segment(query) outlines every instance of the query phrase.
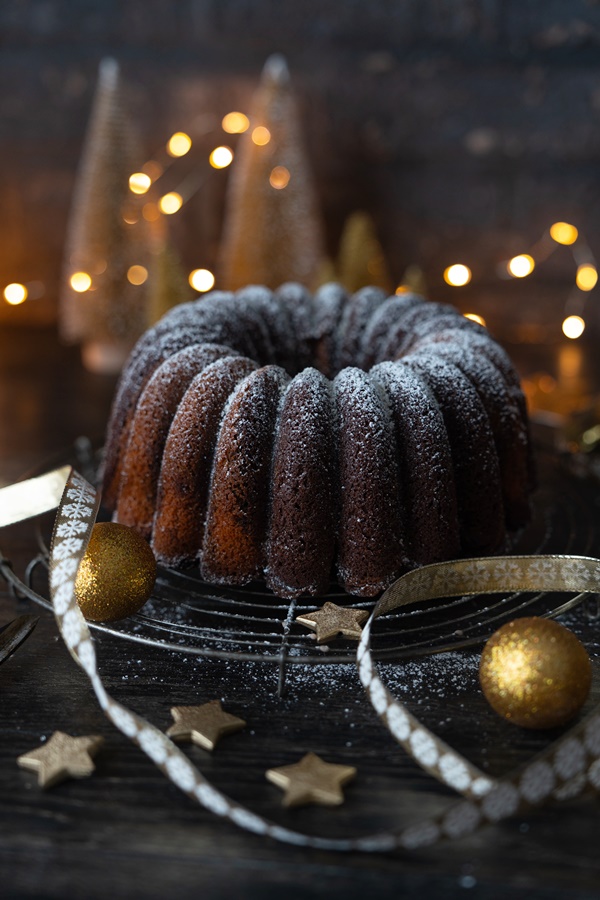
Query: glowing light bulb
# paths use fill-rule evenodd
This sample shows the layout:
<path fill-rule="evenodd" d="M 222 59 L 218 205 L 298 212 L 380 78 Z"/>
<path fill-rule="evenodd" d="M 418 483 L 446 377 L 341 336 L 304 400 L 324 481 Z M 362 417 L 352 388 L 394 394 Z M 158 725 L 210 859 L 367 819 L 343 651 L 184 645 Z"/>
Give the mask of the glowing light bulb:
<path fill-rule="evenodd" d="M 585 431 L 582 436 L 582 443 L 589 447 L 596 445 L 600 440 L 600 426 L 596 425 Z"/>
<path fill-rule="evenodd" d="M 258 126 L 253 129 L 251 137 L 254 144 L 258 146 L 265 146 L 270 142 L 271 138 L 271 134 L 268 128 L 262 126 Z"/>
<path fill-rule="evenodd" d="M 528 276 L 535 269 L 535 260 L 528 254 L 521 254 L 509 260 L 507 267 L 508 271 L 513 277 L 520 278 Z"/>
<path fill-rule="evenodd" d="M 79 293 L 83 293 L 89 290 L 92 284 L 92 279 L 88 273 L 84 272 L 76 272 L 71 275 L 70 283 L 73 290 Z"/>
<path fill-rule="evenodd" d="M 212 151 L 209 157 L 209 162 L 212 167 L 218 169 L 225 168 L 230 165 L 233 160 L 233 152 L 228 146 L 219 146 Z"/>
<path fill-rule="evenodd" d="M 270 184 L 274 189 L 281 190 L 288 186 L 291 176 L 289 170 L 283 166 L 275 166 L 270 174 L 269 180 Z"/>
<path fill-rule="evenodd" d="M 148 279 L 148 271 L 143 265 L 132 265 L 127 272 L 127 280 L 133 285 L 141 285 Z"/>
<path fill-rule="evenodd" d="M 192 271 L 189 276 L 189 283 L 195 290 L 201 293 L 211 290 L 215 282 L 215 278 L 212 272 L 206 269 L 200 268 Z"/>
<path fill-rule="evenodd" d="M 583 264 L 578 267 L 576 277 L 576 283 L 578 288 L 583 291 L 591 291 L 596 285 L 598 281 L 598 273 L 596 267 L 591 264 Z"/>
<path fill-rule="evenodd" d="M 580 316 L 574 315 L 570 315 L 562 322 L 562 330 L 566 337 L 573 339 L 579 338 L 583 333 L 585 329 L 585 321 Z"/>
<path fill-rule="evenodd" d="M 464 313 L 464 317 L 469 319 L 479 324 L 484 327 L 486 327 L 486 323 L 485 319 L 481 316 L 477 314 L 473 313 Z"/>
<path fill-rule="evenodd" d="M 464 286 L 470 282 L 472 275 L 470 268 L 462 264 L 453 264 L 445 269 L 443 276 L 446 283 L 452 286 Z"/>
<path fill-rule="evenodd" d="M 27 299 L 28 293 L 27 289 L 24 284 L 16 283 L 11 283 L 4 288 L 3 294 L 7 303 L 11 305 L 18 305 L 22 303 Z"/>
<path fill-rule="evenodd" d="M 176 213 L 182 206 L 183 202 L 181 195 L 176 192 L 171 192 L 162 196 L 159 201 L 159 208 L 162 213 L 169 215 Z"/>
<path fill-rule="evenodd" d="M 244 133 L 250 126 L 250 122 L 248 118 L 245 114 L 238 112 L 230 112 L 224 116 L 222 123 L 222 127 L 225 132 L 232 134 Z"/>
<path fill-rule="evenodd" d="M 550 235 L 553 240 L 559 244 L 568 245 L 574 244 L 578 237 L 578 229 L 574 226 L 565 222 L 555 222 L 550 228 Z"/>
<path fill-rule="evenodd" d="M 129 178 L 129 189 L 134 193 L 140 195 L 146 193 L 149 189 L 152 182 L 150 176 L 143 172 L 135 172 Z"/>
<path fill-rule="evenodd" d="M 167 151 L 170 156 L 177 158 L 186 155 L 189 151 L 192 145 L 192 140 L 186 133 L 178 132 L 173 134 L 167 143 Z"/>

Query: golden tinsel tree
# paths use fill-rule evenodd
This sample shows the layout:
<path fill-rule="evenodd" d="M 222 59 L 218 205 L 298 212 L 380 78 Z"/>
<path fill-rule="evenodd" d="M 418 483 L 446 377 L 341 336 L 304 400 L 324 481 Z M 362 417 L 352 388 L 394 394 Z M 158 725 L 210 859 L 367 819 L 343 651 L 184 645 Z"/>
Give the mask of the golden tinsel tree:
<path fill-rule="evenodd" d="M 118 63 L 112 59 L 104 59 L 100 65 L 98 81 L 74 191 L 66 244 L 59 308 L 61 337 L 69 343 L 81 343 L 84 363 L 90 368 L 102 371 L 117 371 L 131 347 L 146 325 L 145 286 L 130 283 L 126 275 L 131 266 L 147 264 L 145 224 L 140 214 L 140 201 L 129 189 L 129 176 L 139 169 L 140 161 L 130 123 L 122 104 Z"/>
<path fill-rule="evenodd" d="M 427 295 L 427 286 L 423 270 L 417 264 L 411 264 L 406 269 L 401 280 L 401 287 L 405 290 L 425 296 Z"/>
<path fill-rule="evenodd" d="M 316 193 L 308 161 L 304 150 L 299 120 L 286 63 L 279 54 L 268 58 L 250 109 L 250 130 L 241 136 L 229 181 L 219 267 L 220 285 L 226 289 L 237 289 L 247 284 L 263 284 L 273 288 L 287 281 L 297 281 L 311 287 L 315 284 L 324 251 L 322 225 Z"/>
<path fill-rule="evenodd" d="M 148 327 L 155 323 L 170 309 L 179 304 L 193 299 L 194 295 L 191 289 L 180 258 L 174 249 L 168 242 L 164 242 L 153 254 L 150 265 L 148 283 L 147 316 L 146 323 Z"/>
<path fill-rule="evenodd" d="M 337 278 L 349 292 L 354 292 L 367 285 L 375 285 L 389 292 L 393 286 L 381 244 L 378 238 L 373 220 L 367 212 L 356 211 L 346 219 L 340 243 L 337 265 Z"/>

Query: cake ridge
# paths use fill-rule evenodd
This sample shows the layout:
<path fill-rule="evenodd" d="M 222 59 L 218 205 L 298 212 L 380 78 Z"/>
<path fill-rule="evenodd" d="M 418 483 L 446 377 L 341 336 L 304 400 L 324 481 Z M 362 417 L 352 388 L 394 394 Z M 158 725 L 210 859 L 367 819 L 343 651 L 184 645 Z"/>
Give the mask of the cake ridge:
<path fill-rule="evenodd" d="M 242 380 L 258 368 L 257 364 L 248 358 L 230 355 L 217 360 L 205 368 L 189 385 L 173 418 L 165 446 L 160 476 L 157 488 L 157 502 L 152 531 L 152 547 L 159 562 L 169 566 L 190 565 L 200 557 L 203 540 L 208 496 L 217 440 L 228 399 Z"/>
<path fill-rule="evenodd" d="M 332 570 L 348 593 L 372 597 L 410 567 L 468 554 L 502 552 L 506 533 L 524 526 L 530 514 L 529 496 L 534 484 L 533 456 L 524 395 L 509 357 L 484 328 L 445 304 L 437 304 L 413 294 L 387 296 L 380 289 L 367 287 L 350 296 L 337 283 L 326 284 L 314 293 L 290 281 L 273 290 L 253 284 L 233 294 L 216 292 L 172 310 L 136 344 L 119 383 L 108 426 L 104 468 L 104 501 L 117 520 L 127 517 L 128 496 L 146 512 L 134 515 L 132 525 L 148 535 L 160 563 L 167 565 L 199 564 L 203 578 L 212 583 L 242 584 L 261 578 L 274 593 L 287 598 L 326 593 Z M 204 353 L 209 357 L 198 373 L 189 374 L 184 362 Z M 160 385 L 178 381 L 178 364 L 186 376 L 163 396 Z"/>

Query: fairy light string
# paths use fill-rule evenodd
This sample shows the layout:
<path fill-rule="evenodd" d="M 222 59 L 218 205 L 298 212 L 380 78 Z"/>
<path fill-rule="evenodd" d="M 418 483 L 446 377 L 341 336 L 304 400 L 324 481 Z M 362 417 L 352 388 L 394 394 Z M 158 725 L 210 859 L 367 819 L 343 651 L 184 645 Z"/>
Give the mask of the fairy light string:
<path fill-rule="evenodd" d="M 586 296 L 595 289 L 598 281 L 598 270 L 595 257 L 587 241 L 576 226 L 564 221 L 555 222 L 530 249 L 498 264 L 496 274 L 501 279 L 523 279 L 529 276 L 561 246 L 570 247 L 576 269 L 574 285 L 565 303 L 562 331 L 568 339 L 577 340 L 585 331 L 584 305 Z M 187 132 L 178 131 L 173 133 L 157 152 L 129 177 L 129 189 L 133 201 L 145 200 L 142 207 L 123 210 L 123 219 L 134 227 L 141 219 L 149 223 L 156 222 L 162 216 L 175 216 L 203 186 L 204 178 L 195 175 L 151 201 L 147 196 L 175 163 L 189 154 L 195 141 Z M 249 131 L 251 139 L 257 147 L 266 147 L 272 140 L 270 130 L 261 123 L 253 122 L 244 112 L 232 111 L 222 117 L 220 127 L 225 134 L 234 137 Z M 461 288 L 471 283 L 473 275 L 471 268 L 462 261 L 446 266 L 442 274 L 443 279 L 450 287 Z M 72 272 L 69 284 L 76 293 L 84 294 L 93 289 L 107 270 L 107 264 L 94 272 Z M 39 290 L 31 291 L 27 284 L 13 282 L 3 288 L 3 298 L 8 305 L 17 306 L 42 294 Z M 215 170 L 227 169 L 235 160 L 235 149 L 225 144 L 217 144 L 207 156 L 208 165 Z M 215 274 L 203 266 L 189 272 L 188 281 L 198 294 L 211 290 L 215 283 Z M 284 190 L 294 175 L 285 166 L 275 165 L 268 176 L 272 190 Z M 140 274 L 145 267 L 133 262 L 128 271 L 138 273 L 128 278 L 131 284 L 142 285 L 148 280 Z M 475 311 L 466 313 L 467 317 L 484 324 L 482 316 Z M 399 295 L 407 288 L 401 283 L 395 291 Z"/>
<path fill-rule="evenodd" d="M 574 285 L 565 302 L 562 332 L 569 339 L 576 340 L 584 333 L 586 325 L 583 313 L 586 295 L 595 289 L 598 281 L 598 273 L 596 259 L 587 241 L 576 226 L 561 221 L 553 223 L 540 239 L 529 250 L 499 263 L 496 270 L 497 277 L 501 279 L 523 279 L 531 275 L 538 266 L 550 258 L 560 246 L 569 247 L 576 268 Z M 471 281 L 472 273 L 469 267 L 462 263 L 455 263 L 445 269 L 443 275 L 444 281 L 449 285 L 455 287 L 463 287 Z M 476 313 L 466 313 L 467 317 L 481 322 L 481 317 Z"/>

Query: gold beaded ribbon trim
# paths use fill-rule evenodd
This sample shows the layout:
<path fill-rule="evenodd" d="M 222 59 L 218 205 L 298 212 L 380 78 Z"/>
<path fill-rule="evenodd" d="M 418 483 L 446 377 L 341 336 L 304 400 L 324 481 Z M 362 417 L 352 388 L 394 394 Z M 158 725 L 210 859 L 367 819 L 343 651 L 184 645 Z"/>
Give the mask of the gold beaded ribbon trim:
<path fill-rule="evenodd" d="M 401 849 L 407 850 L 470 834 L 487 822 L 495 822 L 550 799 L 576 796 L 586 785 L 600 792 L 600 706 L 528 765 L 506 779 L 492 781 L 436 737 L 393 698 L 376 673 L 370 654 L 370 631 L 374 617 L 405 603 L 458 593 L 482 593 L 482 577 L 490 590 L 523 589 L 594 592 L 600 584 L 600 561 L 583 557 L 525 557 L 453 562 L 427 567 L 400 578 L 380 599 L 365 629 L 358 650 L 359 674 L 373 705 L 393 735 L 425 769 L 465 796 L 439 816 L 406 828 L 350 839 L 321 838 L 285 828 L 254 813 L 214 788 L 178 747 L 156 727 L 112 698 L 106 691 L 98 671 L 94 644 L 85 620 L 75 600 L 75 578 L 84 555 L 99 507 L 99 494 L 81 475 L 70 469 L 55 522 L 50 557 L 50 593 L 58 628 L 72 656 L 88 676 L 100 706 L 109 720 L 156 764 L 173 784 L 206 809 L 248 831 L 291 844 L 327 850 L 379 852 Z M 517 569 L 505 568 L 515 562 Z"/>

